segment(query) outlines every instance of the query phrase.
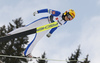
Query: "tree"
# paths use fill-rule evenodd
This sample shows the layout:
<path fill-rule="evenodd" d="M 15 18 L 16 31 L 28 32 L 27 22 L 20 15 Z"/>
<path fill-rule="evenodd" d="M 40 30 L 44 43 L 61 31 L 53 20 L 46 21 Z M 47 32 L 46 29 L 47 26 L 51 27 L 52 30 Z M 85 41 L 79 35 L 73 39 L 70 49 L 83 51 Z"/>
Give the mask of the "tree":
<path fill-rule="evenodd" d="M 81 53 L 80 50 L 80 46 L 79 46 L 76 52 L 75 53 L 74 55 L 73 53 L 69 59 L 69 62 L 67 63 L 77 63 L 78 61 L 78 59 Z M 73 61 L 74 60 L 76 61 Z"/>
<path fill-rule="evenodd" d="M 88 61 L 88 56 L 90 55 L 87 55 L 84 61 L 80 63 L 90 63 L 89 59 Z"/>
<path fill-rule="evenodd" d="M 87 56 L 83 62 L 78 60 L 79 57 L 81 53 L 80 46 L 79 46 L 74 55 L 73 53 L 69 59 L 69 62 L 66 63 L 80 63 L 78 62 L 83 63 L 89 63 L 90 61 L 88 59 L 88 54 Z"/>
<path fill-rule="evenodd" d="M 37 60 L 37 63 L 47 63 L 49 61 L 43 60 L 39 60 L 41 59 Z M 41 57 L 41 58 L 46 59 L 46 56 L 45 51 L 42 56 Z"/>
<path fill-rule="evenodd" d="M 0 42 L 0 54 L 5 55 L 17 56 L 21 56 L 21 53 L 25 50 L 25 46 L 28 42 L 28 37 L 26 36 L 22 37 L 19 37 L 14 39 L 8 40 L 10 41 L 6 41 L 4 42 L 5 41 Z M 13 22 L 14 24 L 9 23 L 8 27 L 5 26 L 5 25 L 0 28 L 0 37 L 4 36 L 8 35 L 6 34 L 14 30 L 15 29 L 25 26 L 24 24 L 23 26 L 23 20 L 21 18 L 17 18 L 19 19 L 13 20 Z M 27 59 L 24 59 L 12 58 L 0 57 L 1 60 L 6 63 L 17 63 L 28 62 Z"/>

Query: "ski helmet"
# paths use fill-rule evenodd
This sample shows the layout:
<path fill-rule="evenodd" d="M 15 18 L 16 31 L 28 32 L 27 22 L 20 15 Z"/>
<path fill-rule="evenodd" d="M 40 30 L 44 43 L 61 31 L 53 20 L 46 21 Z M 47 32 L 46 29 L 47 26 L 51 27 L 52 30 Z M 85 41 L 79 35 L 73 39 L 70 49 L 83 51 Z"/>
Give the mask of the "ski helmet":
<path fill-rule="evenodd" d="M 75 11 L 71 9 L 69 9 L 69 10 L 64 12 L 62 16 L 62 17 L 65 21 L 65 16 L 69 16 L 70 15 L 74 20 L 75 16 Z"/>

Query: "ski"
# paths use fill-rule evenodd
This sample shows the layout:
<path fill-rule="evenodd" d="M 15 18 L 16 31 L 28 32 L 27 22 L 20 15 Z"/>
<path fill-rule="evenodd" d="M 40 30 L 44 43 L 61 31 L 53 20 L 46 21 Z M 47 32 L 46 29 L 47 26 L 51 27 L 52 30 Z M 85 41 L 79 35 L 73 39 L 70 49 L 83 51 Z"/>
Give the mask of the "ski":
<path fill-rule="evenodd" d="M 0 37 L 0 42 L 7 41 L 11 39 L 17 38 L 20 37 L 24 37 L 24 36 L 32 34 L 37 33 L 48 30 L 53 28 L 58 27 L 58 23 L 56 22 L 55 22 L 42 26 L 32 29 L 18 33 L 15 34 L 2 37 Z"/>
<path fill-rule="evenodd" d="M 27 58 L 33 59 L 31 58 L 36 59 L 40 57 L 31 57 L 33 58 L 22 56 L 17 56 L 5 55 L 0 55 L 0 57 L 4 57 L 15 58 L 20 58 L 29 59 Z"/>
<path fill-rule="evenodd" d="M 50 59 L 37 57 L 32 57 L 32 58 L 21 56 L 16 56 L 4 55 L 0 55 L 0 57 L 4 57 L 13 58 L 26 59 L 32 59 L 41 60 L 54 61 L 64 61 L 68 62 L 71 61 L 76 61 L 81 62 L 79 61 L 84 61 L 86 59 L 74 60 L 70 60 L 64 59 L 66 60 L 56 59 Z"/>
<path fill-rule="evenodd" d="M 44 58 L 36 57 L 31 57 L 33 58 L 21 56 L 16 56 L 4 55 L 0 55 L 0 57 L 4 57 L 13 58 L 26 59 L 34 59 L 39 60 L 43 60 L 56 61 L 65 61 L 67 60 L 63 60 L 51 59 Z"/>

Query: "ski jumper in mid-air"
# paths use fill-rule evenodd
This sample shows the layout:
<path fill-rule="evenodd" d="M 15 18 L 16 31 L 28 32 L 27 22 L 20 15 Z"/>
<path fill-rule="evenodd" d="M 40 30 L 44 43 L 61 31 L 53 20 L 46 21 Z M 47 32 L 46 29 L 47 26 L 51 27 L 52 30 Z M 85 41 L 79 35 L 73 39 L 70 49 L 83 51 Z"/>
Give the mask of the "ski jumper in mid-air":
<path fill-rule="evenodd" d="M 50 23 L 55 22 L 55 20 L 58 24 L 58 27 L 52 28 L 46 36 L 49 37 L 50 37 L 55 30 L 62 25 L 66 24 L 68 20 L 69 21 L 72 21 L 70 20 L 74 19 L 75 15 L 75 11 L 71 9 L 68 9 L 70 10 L 63 12 L 65 13 L 62 13 L 59 11 L 54 10 L 50 9 L 40 9 L 42 10 L 38 10 L 32 14 L 35 16 L 36 14 L 43 13 L 48 13 L 51 15 L 47 17 L 43 17 L 35 21 L 28 25 L 26 26 L 31 26 L 32 24 L 36 26 L 38 25 L 34 24 L 35 22 L 39 22 L 39 24 L 41 24 L 46 22 Z M 25 56 L 32 57 L 31 54 L 32 51 L 37 42 L 45 35 L 46 31 L 42 32 L 40 34 L 38 33 L 36 34 L 34 39 L 32 41 L 27 47 L 24 53 Z M 46 24 L 47 24 L 48 23 L 46 23 Z M 44 25 L 45 24 L 43 24 L 43 25 Z"/>
<path fill-rule="evenodd" d="M 67 23 L 67 21 L 70 21 L 75 18 L 75 11 L 71 9 L 68 9 L 70 10 L 63 12 L 65 13 L 62 13 L 58 11 L 50 9 L 40 9 L 42 10 L 38 10 L 32 14 L 35 16 L 36 14 L 43 13 L 49 13 L 50 15 L 50 16 L 39 18 L 41 19 L 36 20 L 29 24 L 24 27 L 19 28 L 14 30 L 9 33 L 8 34 L 12 35 L 18 33 L 32 29 L 42 26 L 48 24 L 55 22 L 59 23 L 58 24 L 58 27 L 52 28 L 47 35 L 45 34 L 49 31 L 48 30 L 37 33 L 36 33 L 34 38 L 28 45 L 26 49 L 23 54 L 23 56 L 32 57 L 31 54 L 33 49 L 37 43 L 37 41 L 38 43 L 40 39 L 45 35 L 48 37 L 50 37 L 57 28 Z"/>

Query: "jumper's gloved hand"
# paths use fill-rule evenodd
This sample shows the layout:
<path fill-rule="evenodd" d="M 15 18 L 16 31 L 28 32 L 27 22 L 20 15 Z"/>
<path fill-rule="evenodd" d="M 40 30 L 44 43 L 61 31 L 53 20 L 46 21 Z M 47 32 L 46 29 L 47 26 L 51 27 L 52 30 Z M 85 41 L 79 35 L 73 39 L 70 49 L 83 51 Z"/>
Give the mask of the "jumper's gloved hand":
<path fill-rule="evenodd" d="M 33 13 L 33 17 L 34 16 L 39 13 L 36 11 Z"/>
<path fill-rule="evenodd" d="M 45 35 L 49 38 L 51 35 L 51 33 L 47 33 L 49 34 Z"/>

